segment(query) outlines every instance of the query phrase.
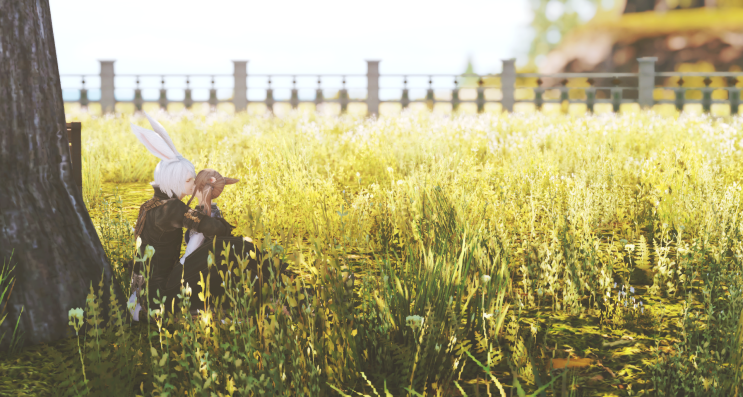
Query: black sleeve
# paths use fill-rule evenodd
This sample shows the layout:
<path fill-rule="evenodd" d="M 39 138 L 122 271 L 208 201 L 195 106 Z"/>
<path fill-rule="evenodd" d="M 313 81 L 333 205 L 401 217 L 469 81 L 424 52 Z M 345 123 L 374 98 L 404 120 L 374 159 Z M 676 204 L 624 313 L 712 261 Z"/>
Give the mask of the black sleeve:
<path fill-rule="evenodd" d="M 217 236 L 230 235 L 234 226 L 232 226 L 221 218 L 211 218 L 200 212 L 190 208 L 184 203 L 179 200 L 173 199 L 164 205 L 163 209 L 158 215 L 162 217 L 162 221 L 166 221 L 172 228 L 184 228 L 193 229 L 207 236 Z"/>
<path fill-rule="evenodd" d="M 221 236 L 230 235 L 231 231 L 234 227 L 221 218 L 212 218 L 203 213 L 193 209 L 188 209 L 183 216 L 183 226 L 194 230 L 207 236 Z"/>

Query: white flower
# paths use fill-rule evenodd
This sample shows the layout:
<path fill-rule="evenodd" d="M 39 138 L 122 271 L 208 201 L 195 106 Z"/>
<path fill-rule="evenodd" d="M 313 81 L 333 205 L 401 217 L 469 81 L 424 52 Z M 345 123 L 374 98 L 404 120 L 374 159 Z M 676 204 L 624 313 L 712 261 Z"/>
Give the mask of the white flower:
<path fill-rule="evenodd" d="M 481 278 L 481 280 L 483 284 L 487 284 L 491 279 L 492 278 L 488 275 L 482 275 Z"/>
<path fill-rule="evenodd" d="M 145 260 L 146 260 L 153 257 L 155 252 L 155 248 L 149 245 L 145 248 L 144 259 Z"/>
<path fill-rule="evenodd" d="M 630 251 L 630 252 L 634 251 L 635 247 L 635 245 L 633 244 L 626 244 L 625 246 L 625 250 Z"/>
<path fill-rule="evenodd" d="M 391 167 L 387 167 L 387 171 L 391 173 L 392 171 L 393 173 L 393 168 Z"/>
<path fill-rule="evenodd" d="M 494 315 L 491 313 L 483 313 L 483 318 L 488 319 L 492 317 Z"/>
<path fill-rule="evenodd" d="M 74 327 L 77 335 L 79 331 L 83 324 L 83 308 L 77 308 L 75 309 L 70 309 L 68 316 L 69 320 L 70 320 L 68 324 Z"/>
<path fill-rule="evenodd" d="M 74 309 L 70 309 L 68 316 L 69 319 L 76 318 L 82 321 L 84 312 L 82 308 L 76 308 Z"/>
<path fill-rule="evenodd" d="M 356 174 L 357 177 L 360 177 L 360 173 L 358 171 Z"/>
<path fill-rule="evenodd" d="M 411 315 L 413 316 L 407 316 L 406 319 L 406 324 L 412 328 L 415 329 L 421 327 L 424 321 L 424 318 L 420 316 L 416 315 Z"/>

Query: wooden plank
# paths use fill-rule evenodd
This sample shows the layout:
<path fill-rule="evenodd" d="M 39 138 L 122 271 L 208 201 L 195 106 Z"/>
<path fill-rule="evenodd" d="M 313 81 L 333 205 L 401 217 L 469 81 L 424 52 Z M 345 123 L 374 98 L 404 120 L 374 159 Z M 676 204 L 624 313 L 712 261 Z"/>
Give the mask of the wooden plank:
<path fill-rule="evenodd" d="M 68 139 L 70 146 L 70 153 L 73 172 L 73 179 L 77 185 L 82 195 L 82 176 L 81 153 L 81 123 L 79 122 L 66 123 L 67 129 Z"/>

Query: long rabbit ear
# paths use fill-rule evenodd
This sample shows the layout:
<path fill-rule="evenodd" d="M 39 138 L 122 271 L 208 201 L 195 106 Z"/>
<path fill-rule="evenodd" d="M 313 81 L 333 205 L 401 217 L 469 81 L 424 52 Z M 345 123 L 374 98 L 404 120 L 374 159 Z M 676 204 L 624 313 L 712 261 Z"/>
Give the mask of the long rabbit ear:
<path fill-rule="evenodd" d="M 163 160 L 172 160 L 176 158 L 176 155 L 166 142 L 161 137 L 161 136 L 152 131 L 146 129 L 133 124 L 131 124 L 132 131 L 142 144 L 155 156 Z"/>
<path fill-rule="evenodd" d="M 152 118 L 145 112 L 145 115 L 149 121 L 153 129 L 164 141 L 172 150 L 176 156 L 180 156 L 180 154 L 177 150 L 175 146 L 169 136 L 169 135 L 162 125 Z"/>

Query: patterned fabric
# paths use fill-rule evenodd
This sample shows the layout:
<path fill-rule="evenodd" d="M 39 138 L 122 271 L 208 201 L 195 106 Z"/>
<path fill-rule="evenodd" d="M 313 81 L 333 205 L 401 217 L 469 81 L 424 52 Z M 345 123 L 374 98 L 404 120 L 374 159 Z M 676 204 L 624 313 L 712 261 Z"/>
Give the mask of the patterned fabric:
<path fill-rule="evenodd" d="M 138 216 L 135 228 L 135 238 L 140 237 L 145 221 L 147 212 L 152 209 L 160 206 L 166 203 L 164 201 L 154 197 L 140 206 L 140 210 Z"/>
<path fill-rule="evenodd" d="M 222 214 L 218 207 L 215 203 L 211 203 L 211 217 L 214 218 L 222 218 Z M 195 230 L 191 229 L 184 234 L 184 240 L 186 244 L 188 244 L 190 240 L 194 235 L 199 234 L 200 233 Z M 200 210 L 204 207 L 198 206 L 194 209 L 199 210 Z"/>
<path fill-rule="evenodd" d="M 197 229 L 200 222 L 200 217 L 201 213 L 194 209 L 190 209 L 184 214 L 184 218 L 183 222 L 184 226 L 190 229 Z"/>

